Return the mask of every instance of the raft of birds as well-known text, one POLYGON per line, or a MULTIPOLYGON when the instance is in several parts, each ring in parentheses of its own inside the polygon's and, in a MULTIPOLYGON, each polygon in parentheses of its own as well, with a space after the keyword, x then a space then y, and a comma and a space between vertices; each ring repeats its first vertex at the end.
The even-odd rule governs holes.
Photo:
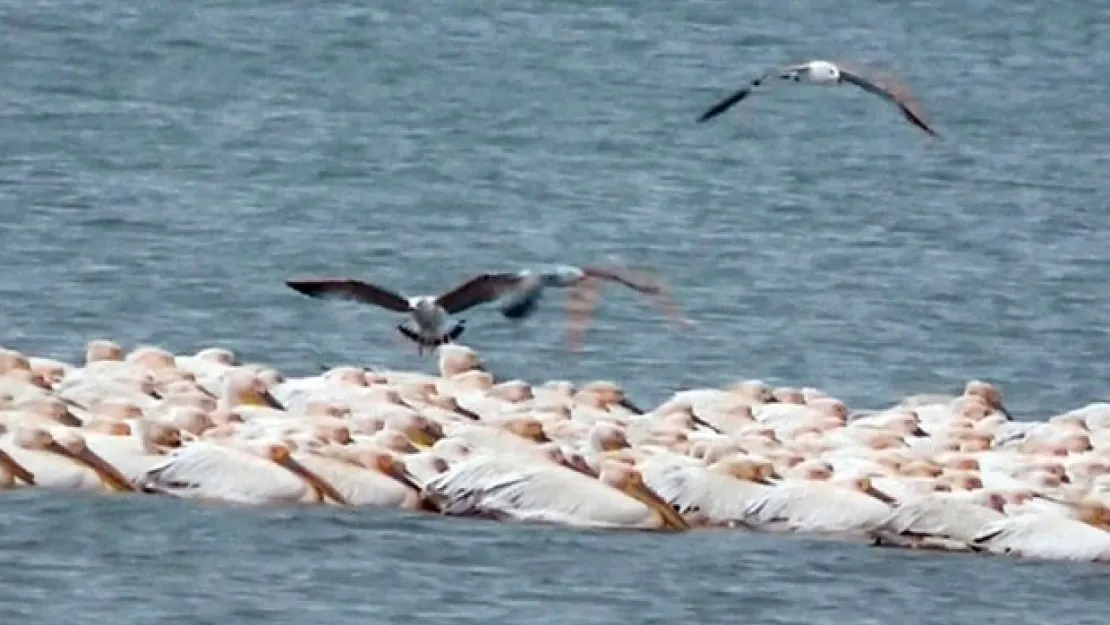
POLYGON ((775 388, 753 379, 722 388, 679 391, 651 411, 638 410, 615 383, 528 382, 494 379, 471 349, 458 344, 439 347, 438 375, 337 366, 317 376, 285 379, 271 367, 242 363, 227 349, 211 348, 183 357, 149 345, 126 351, 112 341, 90 341, 82 366, 0 349, 0 478, 3 487, 143 493, 247 505, 318 505, 398 508, 435 514, 596 528, 684 531, 712 527, 863 538, 873 544, 1083 561, 1110 561, 1110 404, 1094 404, 1038 422, 1012 422, 994 385, 972 380, 958 397, 914 396, 886 409, 851 413, 844 403, 816 389, 775 388))

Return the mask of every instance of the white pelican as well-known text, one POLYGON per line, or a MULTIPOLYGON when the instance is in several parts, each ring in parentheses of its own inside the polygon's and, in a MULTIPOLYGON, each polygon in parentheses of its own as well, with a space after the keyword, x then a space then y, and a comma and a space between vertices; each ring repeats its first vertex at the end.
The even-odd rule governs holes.
POLYGON ((35 487, 56 490, 134 492, 135 488, 118 470, 88 448, 84 438, 74 430, 67 428, 59 428, 53 433, 39 427, 16 426, 0 440, 0 449, 33 476, 35 487))
POLYGON ((107 432, 81 431, 88 447, 127 479, 129 483, 137 487, 140 485, 146 472, 166 459, 166 454, 182 445, 181 431, 175 426, 138 418, 128 423, 108 423, 107 432))
POLYGON ((465 330, 465 319, 452 323, 449 317, 476 306, 493 301, 520 287, 523 281, 521 275, 507 274, 482 274, 470 279, 451 290, 438 296, 424 295, 406 298, 394 292, 366 282, 350 279, 286 280, 287 286, 305 295, 316 298, 345 300, 374 305, 393 312, 411 315, 410 319, 396 327, 401 334, 417 344, 419 353, 423 353, 426 348, 433 348, 457 340, 465 330))
POLYGON ((983 490, 950 493, 938 492, 904 501, 897 507, 875 532, 877 544, 892 544, 905 547, 932 548, 948 550, 967 550, 970 542, 988 525, 1004 518, 1005 499, 1000 494, 983 490))
POLYGON ((737 456, 725 458, 707 466, 696 461, 667 463, 668 455, 651 456, 640 465, 646 484, 663 499, 688 518, 709 525, 727 525, 743 520, 747 507, 757 498, 767 493, 774 483, 770 479, 778 477, 771 464, 737 456))
POLYGON ((346 505, 361 507, 382 507, 439 511, 421 495, 421 487, 417 478, 409 473, 404 462, 383 451, 363 449, 357 450, 328 446, 315 451, 293 452, 293 459, 331 486, 342 498, 346 505))
POLYGON ((1076 518, 1053 514, 1028 513, 1005 517, 987 525, 971 542, 972 550, 1002 553, 1031 558, 1095 562, 1110 562, 1110 513, 1110 509, 1098 504, 1085 504, 1079 508, 1076 518))
POLYGON ((874 487, 869 477, 847 479, 834 477, 832 481, 784 480, 753 501, 745 511, 743 523, 758 529, 785 530, 803 533, 847 534, 866 534, 882 524, 890 514, 894 500, 874 487))
POLYGON ((340 504, 346 504, 345 499, 329 484, 292 458, 287 446, 259 441, 230 441, 218 443, 207 441, 196 441, 173 452, 161 463, 152 467, 144 474, 143 487, 144 491, 168 494, 180 497, 259 505, 322 502, 327 499, 340 504))
POLYGON ((683 518, 644 484, 640 473, 629 465, 614 461, 603 462, 599 479, 594 479, 575 470, 547 461, 525 456, 503 454, 498 456, 482 455, 465 460, 425 483, 425 491, 446 514, 488 516, 525 522, 556 523, 579 527, 686 530, 689 526, 683 518))
POLYGON ((777 77, 782 79, 821 85, 834 85, 849 83, 881 97, 899 108, 907 120, 931 136, 937 136, 905 89, 882 84, 858 71, 849 70, 843 66, 822 60, 814 60, 808 62, 772 69, 753 80, 747 85, 715 104, 698 118, 698 122, 704 122, 721 114, 751 94, 753 90, 761 85, 770 78, 777 77))

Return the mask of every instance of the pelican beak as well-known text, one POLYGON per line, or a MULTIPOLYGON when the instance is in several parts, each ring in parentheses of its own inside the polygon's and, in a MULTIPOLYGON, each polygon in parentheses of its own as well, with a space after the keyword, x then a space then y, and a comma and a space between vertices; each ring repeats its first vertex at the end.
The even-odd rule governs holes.
POLYGON ((315 491, 318 500, 322 501, 327 498, 340 505, 346 506, 350 505, 346 498, 341 494, 330 484, 295 460, 290 456, 286 455, 282 458, 274 461, 303 480, 315 491))
POLYGON ((643 415, 644 411, 642 410, 626 398, 622 398, 618 405, 632 412, 637 415, 643 415))
POLYGON ((87 447, 78 452, 71 452, 58 443, 54 442, 46 448, 52 452, 70 458, 93 470, 101 481, 112 492, 136 492, 135 488, 127 478, 120 473, 117 469, 87 447))
POLYGON ((0 465, 5 469, 14 477, 27 485, 35 486, 35 479, 33 474, 13 459, 12 457, 2 450, 0 450, 0 465))
POLYGON ((430 432, 423 428, 415 427, 407 429, 405 433, 413 445, 419 449, 427 449, 434 445, 443 436, 438 436, 430 432))
POLYGON ((629 484, 623 489, 625 493, 639 501, 658 513, 667 529, 674 531, 681 531, 688 530, 690 526, 680 514, 662 499, 643 482, 638 481, 629 484))
POLYGON ((897 503, 897 501, 885 493, 872 486, 867 489, 866 494, 867 494, 889 505, 893 505, 897 503))
POLYGON ((252 389, 244 392, 240 399, 241 403, 248 405, 267 407, 282 411, 287 410, 268 390, 258 391, 252 389))
POLYGON ((589 466, 581 456, 577 454, 570 454, 565 457, 563 465, 567 468, 583 474, 595 479, 599 478, 599 474, 589 466))

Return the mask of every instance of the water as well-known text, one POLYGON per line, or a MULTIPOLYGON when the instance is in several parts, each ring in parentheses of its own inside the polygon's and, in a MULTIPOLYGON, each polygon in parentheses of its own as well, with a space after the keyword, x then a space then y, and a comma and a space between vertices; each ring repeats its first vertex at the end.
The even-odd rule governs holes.
MULTIPOLYGON (((379 311, 303 298, 281 284, 295 274, 358 274, 410 292, 439 291, 473 273, 531 264, 619 259, 663 270, 700 327, 683 335, 630 294, 609 288, 584 354, 563 351, 559 295, 522 328, 503 324, 489 311, 472 313, 467 339, 502 376, 617 379, 644 405, 680 387, 751 377, 823 387, 854 405, 879 406, 912 392, 955 391, 972 376, 1000 382, 1015 413, 1036 418, 1106 397, 1110 257, 1103 232, 1110 133, 1110 6, 1076 2, 730 2, 723 0, 408 2, 213 1, 171 4, 2 0, 0 99, 0 344, 73 360, 91 337, 155 343, 180 352, 218 343, 296 374, 341 361, 427 369, 379 311), (815 57, 852 60, 895 70, 912 87, 944 140, 929 142, 881 100, 850 90, 781 86, 708 125, 692 122, 717 97, 771 65, 815 57)), ((603 534, 464 523, 391 514, 225 510, 162 501, 63 497, 34 493, 4 497, 0 548, 9 567, 0 586, 0 618, 29 625, 81 618, 86 625, 145 623, 355 623, 440 622, 593 623, 1091 623, 1102 622, 1103 568, 875 551, 853 545, 720 533, 670 537, 603 534)))

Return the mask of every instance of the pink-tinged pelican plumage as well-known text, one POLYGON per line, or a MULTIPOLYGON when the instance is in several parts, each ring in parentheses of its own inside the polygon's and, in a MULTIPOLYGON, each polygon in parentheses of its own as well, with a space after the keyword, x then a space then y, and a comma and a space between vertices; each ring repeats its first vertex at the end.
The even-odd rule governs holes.
POLYGON ((337 503, 346 504, 344 498, 329 484, 292 458, 290 451, 285 445, 260 441, 194 442, 173 452, 161 463, 147 471, 143 480, 144 490, 188 498, 222 501, 230 503, 265 505, 311 502, 319 503, 329 499, 337 503))
POLYGON ((580 527, 635 529, 685 530, 689 527, 684 519, 645 485, 638 470, 624 463, 613 461, 603 462, 598 480, 577 471, 546 460, 525 456, 504 454, 478 456, 467 459, 429 481, 424 491, 439 504, 446 514, 487 516, 523 522, 554 523, 580 527))
POLYGON ((685 462, 666 463, 669 454, 648 457, 640 467, 648 486, 689 520, 708 525, 726 525, 743 520, 746 510, 756 499, 767 494, 774 484, 772 479, 779 478, 771 464, 735 456, 724 458, 708 466, 692 458, 685 462))
POLYGON ((1077 510, 1077 519, 1058 514, 1030 512, 1005 517, 987 525, 971 542, 972 549, 998 554, 1008 554, 1026 558, 1094 562, 1110 562, 1110 510, 1100 504, 1085 504, 1077 510))
POLYGON ((132 492, 136 489, 117 469, 89 449, 84 438, 74 430, 59 428, 52 433, 42 428, 16 425, 0 441, 0 449, 33 476, 36 487, 54 490, 132 492))
POLYGON ((344 447, 328 447, 317 451, 293 452, 293 459, 326 482, 339 494, 348 506, 435 510, 421 494, 421 487, 416 477, 409 473, 404 462, 383 451, 368 449, 348 449, 344 447))
POLYGON ((989 525, 1004 518, 1005 499, 999 494, 983 490, 958 492, 937 492, 903 501, 876 530, 876 539, 879 544, 953 550, 967 550, 969 543, 989 525))
POLYGON ((744 515, 744 523, 759 529, 784 530, 802 533, 845 534, 864 534, 880 526, 889 516, 894 500, 874 487, 869 477, 860 477, 852 479, 836 478, 830 481, 798 480, 785 480, 767 491, 749 505, 744 515))

